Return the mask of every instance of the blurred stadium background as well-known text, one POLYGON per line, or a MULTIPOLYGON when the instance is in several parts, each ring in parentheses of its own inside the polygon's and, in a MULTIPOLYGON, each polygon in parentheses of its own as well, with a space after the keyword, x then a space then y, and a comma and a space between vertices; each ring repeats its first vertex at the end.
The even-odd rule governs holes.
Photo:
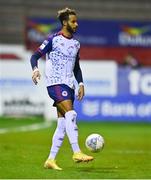
MULTIPOLYGON (((43 145, 43 139, 46 138, 49 132, 48 127, 54 128, 54 123, 56 119, 56 113, 52 106, 52 102, 49 98, 46 91, 44 83, 44 60, 39 60, 39 66, 43 76, 38 86, 34 86, 31 80, 31 69, 29 60, 32 53, 44 39, 48 33, 52 33, 58 31, 60 27, 59 23, 56 18, 57 11, 65 7, 69 7, 76 10, 79 18, 79 27, 78 32, 74 35, 81 41, 81 65, 85 82, 86 92, 86 96, 82 102, 75 102, 75 107, 78 114, 79 127, 84 130, 81 133, 81 145, 89 133, 95 132, 102 133, 110 143, 104 151, 104 157, 108 157, 112 155, 110 162, 102 161, 101 171, 102 175, 99 174, 99 164, 93 164, 94 171, 97 169, 96 175, 90 172, 89 177, 93 178, 151 178, 151 167, 148 163, 150 158, 151 148, 149 141, 151 136, 150 132, 151 112, 151 1, 149 0, 81 0, 57 0, 53 1, 49 0, 38 1, 34 0, 12 0, 8 1, 4 0, 0 0, 0 127, 1 155, 1 162, 5 162, 5 166, 0 165, 4 172, 0 176, 0 178, 50 178, 49 174, 44 172, 38 175, 38 169, 34 176, 30 170, 30 166, 24 169, 26 173, 21 174, 20 169, 14 174, 12 167, 2 156, 2 154, 9 153, 10 157, 8 161, 13 162, 13 157, 11 160, 11 153, 15 154, 18 147, 9 143, 14 137, 17 143, 23 141, 17 137, 19 131, 32 131, 36 130, 37 134, 20 134, 20 137, 27 137, 25 144, 34 146, 35 150, 40 143, 43 145), (125 155, 135 156, 134 161, 123 162, 122 166, 115 157, 115 151, 120 154, 122 160, 125 155), (41 138, 39 144, 30 142, 30 137, 36 138, 36 136, 41 138), (140 164, 144 161, 144 167, 138 166, 132 170, 127 167, 140 164), (115 163, 115 161, 120 164, 112 169, 108 163, 115 163), (121 147, 119 146, 121 134, 123 137, 123 141, 121 147), (120 165, 122 167, 118 173, 115 173, 120 165), (111 149, 117 146, 122 149, 111 149), (132 136, 134 139, 134 145, 131 140, 132 136), (121 171, 127 168, 126 172, 121 171), (7 175, 8 168, 10 173, 7 175), (108 166, 110 169, 104 169, 108 166), (37 130, 41 128, 45 130, 37 130), (140 174, 136 174, 139 170, 140 174), (130 145, 127 148, 126 144, 130 145)), ((82 171, 82 166, 77 170, 81 173, 78 177, 67 165, 67 169, 72 171, 73 175, 65 174, 56 177, 53 172, 51 178, 60 178, 64 177, 68 178, 89 178, 82 171)), ((48 142, 44 144, 43 154, 36 161, 38 165, 44 160, 44 156, 48 151, 48 144, 51 139, 50 137, 48 142)), ((23 155, 22 159, 26 166, 26 160, 30 160, 23 155)), ((71 162, 66 162, 65 166, 68 164, 72 166, 71 162)), ((16 167, 20 163, 16 161, 16 167)), ((27 145, 21 148, 26 149, 27 145)), ((31 161, 31 166, 35 163, 31 161)))

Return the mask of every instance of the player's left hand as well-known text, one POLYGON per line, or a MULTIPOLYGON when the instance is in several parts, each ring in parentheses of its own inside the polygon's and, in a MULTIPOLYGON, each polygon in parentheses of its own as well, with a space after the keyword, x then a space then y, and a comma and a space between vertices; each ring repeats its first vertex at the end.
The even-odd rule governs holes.
POLYGON ((82 100, 85 94, 84 87, 84 85, 80 85, 79 88, 77 98, 80 102, 82 100))

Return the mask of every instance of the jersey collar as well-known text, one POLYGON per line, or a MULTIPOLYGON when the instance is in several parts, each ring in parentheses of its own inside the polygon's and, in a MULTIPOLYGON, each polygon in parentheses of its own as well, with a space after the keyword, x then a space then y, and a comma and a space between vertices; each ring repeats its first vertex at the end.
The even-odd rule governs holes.
POLYGON ((74 36, 69 37, 65 36, 61 30, 58 34, 63 36, 64 37, 68 39, 72 39, 73 37, 74 36))

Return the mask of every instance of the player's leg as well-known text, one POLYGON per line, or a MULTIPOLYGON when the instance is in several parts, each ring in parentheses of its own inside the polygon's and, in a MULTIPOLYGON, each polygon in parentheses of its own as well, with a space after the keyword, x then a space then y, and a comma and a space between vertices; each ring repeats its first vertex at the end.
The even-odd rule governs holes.
POLYGON ((73 109, 73 105, 71 100, 65 100, 61 102, 56 104, 56 105, 60 112, 62 112, 63 115, 64 113, 65 119, 65 125, 66 133, 69 139, 69 141, 71 145, 73 152, 79 152, 80 150, 78 143, 78 130, 76 122, 76 118, 77 114, 73 109))
POLYGON ((85 155, 82 153, 81 152, 78 143, 78 134, 76 122, 76 113, 73 109, 74 94, 74 90, 70 88, 66 85, 60 84, 62 85, 56 85, 47 87, 48 93, 51 99, 52 98, 55 102, 54 106, 55 105, 60 113, 65 117, 65 125, 66 133, 68 137, 74 153, 73 159, 76 161, 88 161, 93 159, 93 157, 85 155))
POLYGON ((65 133, 65 119, 59 111, 57 108, 58 121, 57 119, 57 126, 52 139, 52 145, 50 151, 50 153, 47 160, 44 165, 45 168, 55 169, 57 170, 61 170, 63 169, 59 167, 56 163, 55 159, 58 152, 61 146, 64 139, 65 133))
POLYGON ((72 100, 65 100, 63 101, 56 104, 56 105, 59 110, 63 115, 64 113, 65 119, 65 123, 66 133, 68 137, 70 143, 73 151, 74 152, 73 156, 73 160, 76 162, 87 162, 93 160, 93 157, 91 156, 89 156, 81 152, 78 141, 78 129, 76 121, 77 115, 77 113, 73 109, 73 105, 72 100))
POLYGON ((57 110, 58 117, 56 130, 55 131, 53 135, 52 142, 52 144, 49 156, 48 158, 53 159, 55 159, 58 152, 61 146, 64 139, 65 133, 65 119, 59 111, 57 110))

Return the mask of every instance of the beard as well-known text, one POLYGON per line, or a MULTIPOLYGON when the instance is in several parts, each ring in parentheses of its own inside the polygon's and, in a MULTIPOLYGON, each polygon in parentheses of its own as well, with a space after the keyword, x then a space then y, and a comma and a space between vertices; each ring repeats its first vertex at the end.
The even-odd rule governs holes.
POLYGON ((76 32, 76 28, 75 30, 68 24, 67 23, 67 28, 68 32, 72 34, 76 32))

